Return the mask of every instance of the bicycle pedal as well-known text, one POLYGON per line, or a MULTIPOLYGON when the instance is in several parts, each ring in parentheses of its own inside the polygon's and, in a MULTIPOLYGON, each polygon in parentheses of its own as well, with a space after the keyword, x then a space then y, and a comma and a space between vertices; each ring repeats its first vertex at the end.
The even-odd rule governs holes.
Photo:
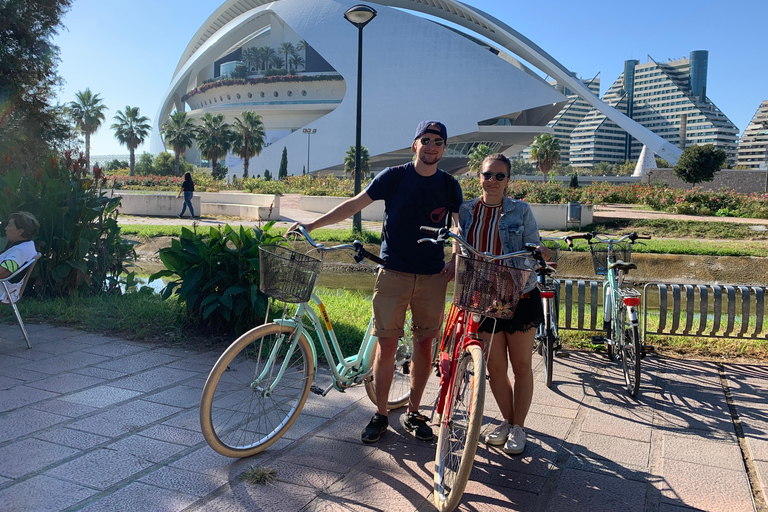
POLYGON ((591 338, 591 342, 594 344, 605 344, 606 340, 607 339, 603 336, 592 336, 591 338))
POLYGON ((643 345, 643 351, 651 352, 655 352, 655 347, 651 345, 643 345))
POLYGON ((560 351, 559 352, 555 352, 555 357, 560 358, 569 358, 570 354, 568 352, 560 351))
POLYGON ((310 391, 316 394, 321 396, 325 396, 326 391, 322 388, 316 385, 312 385, 310 388, 310 391))

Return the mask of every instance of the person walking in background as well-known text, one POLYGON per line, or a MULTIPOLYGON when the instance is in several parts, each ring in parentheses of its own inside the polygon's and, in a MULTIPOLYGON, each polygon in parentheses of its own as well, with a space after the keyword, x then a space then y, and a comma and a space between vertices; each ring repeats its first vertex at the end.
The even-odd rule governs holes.
MULTIPOLYGON (((494 318, 482 317, 479 328, 480 337, 487 343, 491 342, 487 365, 491 390, 503 416, 503 423, 485 438, 486 443, 492 445, 502 445, 505 452, 511 454, 523 453, 526 442, 524 424, 532 400, 534 383, 532 365, 532 352, 537 325, 543 320, 543 311, 535 274, 531 273, 513 317, 507 320, 497 319, 494 327, 494 318), (514 389, 507 375, 508 361, 512 366, 514 378, 514 389)), ((491 154, 483 160, 480 174, 482 197, 466 201, 461 206, 459 213, 459 227, 461 235, 477 250, 498 255, 523 250, 528 242, 540 246, 540 237, 536 221, 527 203, 507 197, 506 190, 510 180, 511 163, 507 157, 501 154, 491 154)), ((546 259, 550 251, 544 247, 539 247, 546 259)))
MULTIPOLYGON (((10 215, 5 228, 6 237, 11 246, 0 254, 0 279, 4 279, 10 276, 26 263, 34 258, 37 252, 33 239, 39 231, 39 223, 31 213, 20 211, 10 215)), ((14 303, 18 298, 17 294, 23 283, 13 283, 7 282, 8 290, 14 299, 14 303)), ((0 302, 6 301, 5 289, 0 285, 0 302)))
MULTIPOLYGON (((411 148, 416 155, 416 160, 400 166, 387 168, 376 176, 364 191, 304 226, 309 231, 349 218, 376 200, 385 200, 385 216, 380 257, 386 262, 378 271, 373 295, 373 335, 378 337, 378 348, 374 364, 374 378, 378 410, 362 432, 361 440, 366 443, 376 442, 389 426, 387 403, 393 375, 395 354, 399 338, 403 336, 406 310, 411 307, 414 344, 411 371, 411 394, 407 412, 400 417, 404 427, 418 439, 428 441, 434 437, 426 417, 419 413, 419 406, 430 372, 432 339, 438 335, 442 321, 447 283, 453 278, 454 270, 453 260, 445 266, 443 246, 417 242, 425 236, 420 231, 420 226, 443 227, 453 218, 455 223, 462 200, 461 188, 456 180, 437 166, 444 152, 447 136, 446 125, 436 121, 423 121, 418 125, 411 148)), ((301 224, 295 223, 289 232, 301 224)))
POLYGON ((194 210, 191 202, 194 192, 194 183, 190 172, 186 172, 184 175, 184 180, 177 196, 178 199, 183 192, 184 200, 182 211, 177 217, 182 218, 188 206, 191 218, 195 218, 194 210))

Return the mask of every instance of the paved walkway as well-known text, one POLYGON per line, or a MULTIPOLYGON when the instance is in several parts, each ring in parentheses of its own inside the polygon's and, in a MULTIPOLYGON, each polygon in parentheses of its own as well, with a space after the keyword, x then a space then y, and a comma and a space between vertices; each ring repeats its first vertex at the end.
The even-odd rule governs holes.
MULTIPOLYGON (((434 444, 416 441, 399 427, 398 412, 391 417, 393 426, 376 446, 363 445, 358 438, 373 409, 361 387, 322 398, 312 394, 300 418, 281 441, 261 455, 237 461, 216 454, 203 442, 198 423, 198 405, 203 381, 220 351, 203 352, 134 342, 45 325, 29 325, 33 348, 27 349, 16 325, 0 325, 0 510, 5 511, 286 511, 430 511, 434 444), (240 476, 253 465, 269 465, 277 471, 277 481, 267 486, 248 484, 240 476)), ((551 390, 542 385, 541 360, 535 357, 536 390, 527 425, 529 443, 523 455, 512 457, 481 444, 460 511, 614 512, 753 511, 752 493, 744 462, 753 471, 753 489, 764 495, 768 488, 768 366, 674 360, 652 355, 644 360, 642 389, 637 399, 627 397, 619 367, 598 354, 577 353, 555 362, 555 381, 551 390)), ((483 431, 491 429, 499 414, 489 393, 483 431)))

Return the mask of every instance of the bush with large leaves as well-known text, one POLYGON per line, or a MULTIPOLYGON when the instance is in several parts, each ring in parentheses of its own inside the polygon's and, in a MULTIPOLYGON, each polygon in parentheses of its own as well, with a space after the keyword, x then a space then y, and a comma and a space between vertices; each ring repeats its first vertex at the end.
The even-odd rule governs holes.
POLYGON ((182 228, 181 238, 172 240, 171 247, 160 249, 159 257, 167 269, 151 275, 150 279, 171 278, 163 290, 162 297, 166 299, 175 294, 185 301, 189 312, 200 321, 202 327, 214 331, 241 333, 263 322, 268 298, 259 291, 259 245, 264 244, 279 243, 284 240, 280 235, 269 233, 274 222, 269 222, 262 229, 240 226, 238 231, 227 225, 220 227, 212 227, 205 233, 198 234, 187 228, 182 228))
MULTIPOLYGON (((67 296, 76 291, 97 293, 120 292, 120 278, 127 273, 126 266, 135 255, 133 243, 122 239, 117 220, 120 197, 109 198, 101 187, 106 183, 99 168, 94 169, 95 174, 87 174, 85 158, 81 154, 79 159, 73 160, 69 151, 60 162, 53 157, 44 168, 33 173, 23 174, 15 169, 0 177, 0 219, 4 224, 13 212, 23 210, 35 215, 40 225, 40 232, 35 240, 42 257, 36 265, 28 292, 47 297, 67 296)), ((0 252, 7 246, 7 240, 0 235, 0 252)))

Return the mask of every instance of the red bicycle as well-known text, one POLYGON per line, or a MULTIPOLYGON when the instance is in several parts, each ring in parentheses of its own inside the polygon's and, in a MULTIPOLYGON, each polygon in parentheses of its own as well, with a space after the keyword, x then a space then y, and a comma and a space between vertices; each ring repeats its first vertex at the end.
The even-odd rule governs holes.
POLYGON ((448 314, 437 365, 440 376, 440 388, 435 410, 439 418, 439 429, 434 472, 434 502, 439 511, 453 511, 461 499, 472 468, 481 429, 485 395, 487 346, 478 336, 480 315, 497 319, 508 319, 512 317, 531 270, 527 268, 516 268, 503 264, 504 260, 516 257, 542 257, 534 245, 527 246, 525 250, 498 256, 477 251, 460 236, 444 228, 421 227, 422 231, 437 236, 421 240, 442 244, 451 238, 466 248, 472 256, 457 256, 454 299, 448 314))

